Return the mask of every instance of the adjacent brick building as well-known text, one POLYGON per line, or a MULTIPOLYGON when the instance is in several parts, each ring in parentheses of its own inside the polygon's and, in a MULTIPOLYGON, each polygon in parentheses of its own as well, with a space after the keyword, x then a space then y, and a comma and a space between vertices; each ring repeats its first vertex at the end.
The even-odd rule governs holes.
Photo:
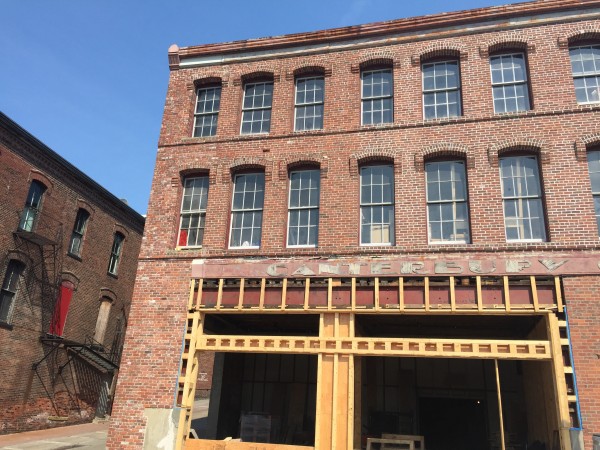
POLYGON ((600 297, 600 95, 600 1, 548 0, 239 42, 169 48, 170 78, 127 340, 108 442, 109 448, 280 448, 357 449, 382 439, 420 441, 431 450, 462 448, 592 448, 594 435, 600 433, 600 297), (194 428, 201 439, 187 439, 198 373, 212 379, 209 415, 194 428))
POLYGON ((0 113, 0 278, 1 285, 0 310, 0 434, 91 421, 95 416, 104 417, 110 410, 128 316, 144 223, 143 217, 65 160, 6 116, 0 113))

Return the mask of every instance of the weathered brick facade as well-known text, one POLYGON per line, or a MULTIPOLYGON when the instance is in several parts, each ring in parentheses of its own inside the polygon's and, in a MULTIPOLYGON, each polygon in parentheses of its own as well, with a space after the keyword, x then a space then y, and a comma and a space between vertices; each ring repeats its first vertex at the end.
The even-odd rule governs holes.
POLYGON ((12 313, 0 321, 0 359, 2 366, 0 381, 0 434, 92 421, 104 383, 113 377, 83 357, 61 347, 66 343, 84 343, 95 336, 100 305, 104 301, 111 303, 102 343, 105 351, 120 348, 128 317, 144 218, 89 178, 5 116, 0 116, 0 228, 0 276, 4 281, 10 261, 20 261, 25 265, 13 301, 12 313), (32 179, 41 182, 46 188, 33 232, 27 235, 18 233, 20 215, 24 208, 32 179), (73 292, 61 337, 50 337, 50 323, 62 282, 71 282, 73 292), (84 234, 80 256, 72 256, 68 251, 77 212, 81 207, 90 214, 84 234), (115 231, 126 235, 116 277, 106 274, 115 231), (55 340, 42 344, 41 338, 55 340), (60 376, 57 368, 65 364, 60 376), (48 420, 53 416, 61 420, 48 420), (39 240, 40 236, 49 240, 39 240))
MULTIPOLYGON (((600 43, 599 2, 568 0, 528 3, 252 41, 169 49, 171 71, 143 244, 116 403, 108 442, 109 448, 141 448, 148 420, 144 410, 167 410, 174 407, 174 390, 181 350, 192 260, 200 259, 238 266, 257 259, 279 260, 321 258, 387 258, 488 260, 494 257, 535 260, 547 258, 569 259, 578 255, 600 261, 599 231, 596 224, 586 153, 600 144, 600 103, 577 104, 569 54, 569 46, 600 43), (466 161, 471 237, 469 244, 435 245, 428 242, 424 162, 441 156, 466 161), (547 242, 506 242, 498 157, 524 153, 538 156, 547 226, 547 242), (393 165, 395 197, 395 241, 389 246, 359 246, 359 166, 376 160, 393 165), (287 248, 289 169, 301 166, 320 167, 321 184, 318 245, 314 248, 287 248), (259 249, 229 249, 232 188, 232 175, 246 169, 264 171, 266 181, 261 245, 259 249), (462 116, 447 119, 423 120, 421 63, 437 58, 458 59, 462 84, 462 116), (515 50, 526 54, 531 102, 530 111, 494 115, 489 56, 503 50, 515 50), (206 228, 201 248, 177 248, 177 239, 184 178, 191 174, 209 174, 206 228), (393 69, 393 123, 376 126, 361 126, 361 69, 374 62, 393 69), (243 84, 257 74, 274 80, 271 128, 269 135, 240 135, 243 84), (294 133, 295 75, 316 72, 324 75, 324 129, 294 133), (204 138, 192 138, 197 86, 208 80, 221 82, 222 89, 216 136, 204 138)), ((552 273, 561 275, 569 318, 586 448, 591 448, 593 433, 600 433, 600 394, 598 387, 600 332, 593 319, 600 313, 599 268, 577 276, 565 268, 552 273)))

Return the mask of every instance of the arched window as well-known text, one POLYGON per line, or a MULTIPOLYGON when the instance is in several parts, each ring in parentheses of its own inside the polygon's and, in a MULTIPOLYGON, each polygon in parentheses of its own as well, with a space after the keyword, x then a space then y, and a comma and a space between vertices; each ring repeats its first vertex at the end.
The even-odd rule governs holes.
POLYGON ((393 72, 391 67, 385 66, 376 66, 368 65, 361 69, 361 95, 362 125, 369 125, 391 123, 393 122, 393 72))
POLYGON ((295 131, 317 130, 323 128, 324 100, 324 75, 321 73, 308 73, 301 76, 296 77, 295 82, 295 131))
POLYGON ((220 103, 222 86, 220 82, 213 82, 199 85, 196 91, 197 98, 194 119, 194 128, 193 137, 205 137, 214 136, 217 130, 218 116, 220 108, 220 103))
POLYGON ((447 57, 422 63, 423 93, 423 111, 424 119, 437 119, 451 117, 456 117, 461 115, 461 91, 460 68, 458 59, 447 57))
POLYGON ((594 149, 587 152, 587 157, 590 180, 595 209, 595 213, 599 236, 600 234, 600 149, 594 149))
POLYGON ((595 44, 571 46, 569 50, 577 102, 581 104, 597 103, 600 102, 600 44, 594 43, 595 44))
POLYGON ((490 56, 490 64, 493 95, 494 109, 494 113, 507 113, 531 110, 531 106, 526 54, 523 50, 518 49, 513 51, 509 50, 503 50, 490 56))
POLYGON ((7 267, 0 294, 0 322, 10 324, 14 308, 15 302, 17 296, 21 277, 25 268, 25 264, 17 260, 10 260, 7 267))
POLYGON ((500 158, 500 170, 506 237, 507 241, 528 241, 539 242, 546 241, 546 230, 542 188, 538 160, 534 155, 509 155, 500 158))
POLYGON ((178 247, 188 247, 201 246, 203 241, 208 193, 209 185, 208 176, 191 176, 185 178, 183 182, 183 191, 178 242, 178 247))
POLYGON ((265 178, 264 172, 255 172, 251 173, 243 173, 234 175, 234 189, 232 201, 231 225, 230 238, 230 248, 259 248, 261 241, 262 224, 264 200, 265 178))
POLYGON ((75 256, 80 257, 83 243, 84 236, 89 218, 90 216, 89 212, 82 208, 80 208, 77 213, 70 241, 68 250, 69 254, 75 256))
POLYGON ((470 242, 467 188, 465 165, 464 161, 458 160, 436 160, 425 163, 428 230, 429 243, 466 243, 470 242))
POLYGON ((104 344, 104 341, 111 310, 112 302, 110 298, 106 297, 102 297, 100 303, 96 325, 94 335, 94 340, 100 344, 104 344))
POLYGON ((287 243, 288 247, 316 247, 318 239, 319 211, 320 185, 320 170, 308 168, 303 170, 295 170, 290 172, 289 177, 289 199, 288 222, 288 232, 287 243))
POLYGON ((360 214, 361 218, 360 245, 392 245, 394 241, 394 219, 395 215, 394 188, 394 173, 392 165, 367 165, 360 168, 360 214))
POLYGON ((34 230, 42 204, 42 199, 43 195, 46 190, 46 186, 37 180, 32 180, 25 204, 24 210, 22 212, 18 230, 30 232, 34 230))
POLYGON ((272 75, 268 77, 266 76, 258 78, 253 77, 247 80, 244 84, 244 95, 242 109, 241 134, 265 134, 270 132, 271 115, 273 94, 273 79, 272 75))
POLYGON ((108 273, 112 275, 117 275, 118 267, 120 261, 122 250, 123 242, 125 238, 123 234, 116 232, 114 235, 113 243, 109 260, 108 273))

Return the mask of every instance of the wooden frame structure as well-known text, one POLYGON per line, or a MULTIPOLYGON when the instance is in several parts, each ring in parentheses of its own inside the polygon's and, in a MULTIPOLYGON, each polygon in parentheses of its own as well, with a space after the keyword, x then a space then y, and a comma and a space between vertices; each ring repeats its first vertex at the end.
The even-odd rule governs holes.
POLYGON ((491 278, 473 277, 472 291, 466 290, 474 301, 469 303, 458 302, 457 288, 466 288, 464 284, 457 285, 455 277, 441 279, 396 277, 391 285, 389 279, 372 278, 365 284, 353 277, 347 284, 348 300, 341 305, 335 303, 335 291, 344 287, 344 280, 329 278, 317 280, 307 278, 299 279, 258 279, 247 283, 245 279, 191 279, 187 320, 178 383, 178 405, 181 409, 176 449, 246 448, 283 449, 291 448, 338 449, 354 449, 355 425, 355 402, 361 400, 355 394, 356 376, 355 357, 370 356, 485 359, 495 361, 499 405, 502 401, 499 383, 498 360, 546 361, 551 363, 561 450, 568 450, 570 443, 569 400, 562 354, 561 324, 555 314, 564 311, 560 278, 527 277, 528 285, 521 279, 514 289, 508 276, 491 278), (317 355, 317 373, 315 447, 306 447, 245 443, 226 444, 218 441, 198 440, 188 441, 200 351, 255 353, 304 354, 317 355), (355 321, 358 314, 439 314, 526 314, 544 317, 546 332, 531 339, 505 339, 371 338, 356 336, 355 321), (204 334, 204 323, 207 315, 227 313, 298 313, 319 314, 319 333, 317 337, 295 336, 249 336, 204 334), (421 288, 423 303, 419 305, 407 305, 405 291, 408 286, 421 288), (436 286, 448 286, 447 305, 433 301, 436 286), (289 287, 293 284, 292 289, 301 290, 301 301, 288 302, 289 287), (500 303, 491 303, 484 293, 484 286, 493 286, 495 299, 501 299, 500 303), (510 300, 514 291, 521 298, 519 304, 510 300), (371 304, 361 304, 365 296, 373 299, 371 304), (318 303, 312 300, 313 295, 321 299, 318 303), (522 302, 525 295, 531 301, 522 302))

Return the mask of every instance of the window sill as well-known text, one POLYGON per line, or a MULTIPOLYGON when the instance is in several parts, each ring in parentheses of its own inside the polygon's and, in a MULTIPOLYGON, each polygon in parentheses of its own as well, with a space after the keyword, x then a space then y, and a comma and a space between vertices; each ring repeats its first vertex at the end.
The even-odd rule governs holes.
POLYGON ((0 329, 5 329, 11 331, 13 330, 14 326, 11 324, 5 322, 1 322, 0 320, 0 329))
POLYGON ((80 262, 82 262, 82 258, 80 256, 67 252, 67 256, 68 256, 80 262))
POLYGON ((548 241, 540 239, 520 239, 508 240, 507 238, 506 242, 507 244, 511 244, 530 243, 544 243, 548 242, 548 241))
POLYGON ((362 243, 361 242, 360 247, 391 247, 392 245, 392 243, 362 243))
POLYGON ((176 245, 175 250, 180 251, 193 250, 197 250, 202 249, 202 245, 198 245, 200 246, 177 246, 176 245))
POLYGON ((438 245, 443 246, 462 245, 469 245, 470 243, 471 242, 463 241, 429 241, 428 244, 434 246, 438 245))
POLYGON ((229 247, 228 250, 259 250, 260 248, 260 246, 247 246, 243 247, 229 247))
POLYGON ((107 275, 112 278, 117 279, 118 279, 118 275, 116 274, 110 273, 112 272, 107 272, 107 275))
POLYGON ((306 248, 310 249, 318 247, 315 245, 287 245, 287 248, 294 249, 299 249, 306 248))

